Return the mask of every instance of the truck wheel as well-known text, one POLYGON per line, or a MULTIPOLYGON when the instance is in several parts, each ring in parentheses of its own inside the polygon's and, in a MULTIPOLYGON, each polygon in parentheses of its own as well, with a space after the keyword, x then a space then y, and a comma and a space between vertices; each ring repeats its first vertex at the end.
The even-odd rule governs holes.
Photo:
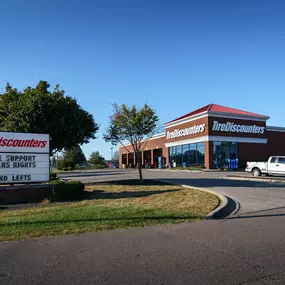
POLYGON ((259 176, 261 176, 261 172, 259 168, 254 168, 252 171, 252 175, 256 177, 259 176))

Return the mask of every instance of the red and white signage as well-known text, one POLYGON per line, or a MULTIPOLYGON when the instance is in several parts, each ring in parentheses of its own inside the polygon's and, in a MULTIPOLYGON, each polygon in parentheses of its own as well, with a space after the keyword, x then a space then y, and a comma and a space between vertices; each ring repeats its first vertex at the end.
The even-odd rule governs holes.
POLYGON ((218 121, 213 121, 212 131, 231 132, 243 133, 260 134, 264 134, 265 130, 265 126, 249 125, 238 124, 231 122, 221 123, 218 121))
POLYGON ((0 132, 0 183, 23 183, 42 182, 49 181, 49 164, 50 142, 49 135, 45 134, 18 133, 0 132))
POLYGON ((25 152, 34 153, 32 152, 39 153, 49 153, 50 142, 49 141, 49 135, 45 134, 18 133, 4 132, 0 132, 0 153, 3 152, 25 152))
POLYGON ((166 135, 166 139, 172 139, 186 136, 195 134, 202 133, 205 131, 205 124, 201 124, 199 125, 195 125, 187 128, 181 129, 176 129, 173 131, 167 131, 166 135))

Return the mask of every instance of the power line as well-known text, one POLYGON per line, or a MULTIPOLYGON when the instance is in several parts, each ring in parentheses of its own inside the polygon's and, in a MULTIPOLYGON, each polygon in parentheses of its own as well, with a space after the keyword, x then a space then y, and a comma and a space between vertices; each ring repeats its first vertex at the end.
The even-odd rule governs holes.
POLYGON ((235 19, 246 22, 246 23, 254 25, 262 29, 267 31, 276 33, 280 35, 285 36, 285 33, 281 32, 271 28, 265 26, 261 24, 255 22, 233 14, 220 9, 202 2, 198 0, 193 0, 191 1, 202 5, 211 9, 215 11, 217 11, 235 19))

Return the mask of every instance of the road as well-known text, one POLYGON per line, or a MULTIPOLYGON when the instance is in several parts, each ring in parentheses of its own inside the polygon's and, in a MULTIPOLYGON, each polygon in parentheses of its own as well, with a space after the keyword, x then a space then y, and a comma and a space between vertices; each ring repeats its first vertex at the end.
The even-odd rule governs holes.
MULTIPOLYGON (((226 219, 210 220, 193 223, 140 228, 74 235, 36 239, 27 241, 8 242, 0 244, 0 284, 81 284, 116 284, 121 285, 136 284, 185 285, 193 284, 258 285, 285 284, 285 229, 284 225, 285 213, 285 206, 284 202, 285 190, 284 185, 261 184, 254 182, 225 180, 220 173, 194 173, 145 171, 145 177, 185 183, 231 194, 236 198, 242 199, 241 210, 238 215, 226 219)), ((122 178, 128 179, 137 177, 137 173, 132 171, 109 170, 83 173, 66 175, 75 179, 95 180, 99 181, 122 178)))

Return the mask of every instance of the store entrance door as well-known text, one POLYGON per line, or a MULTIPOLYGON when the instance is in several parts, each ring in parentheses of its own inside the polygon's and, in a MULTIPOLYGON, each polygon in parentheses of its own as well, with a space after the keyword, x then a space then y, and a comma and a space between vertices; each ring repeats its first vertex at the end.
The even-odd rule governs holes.
POLYGON ((234 169, 238 168, 238 143, 232 142, 214 142, 214 164, 216 168, 219 168, 234 169))

